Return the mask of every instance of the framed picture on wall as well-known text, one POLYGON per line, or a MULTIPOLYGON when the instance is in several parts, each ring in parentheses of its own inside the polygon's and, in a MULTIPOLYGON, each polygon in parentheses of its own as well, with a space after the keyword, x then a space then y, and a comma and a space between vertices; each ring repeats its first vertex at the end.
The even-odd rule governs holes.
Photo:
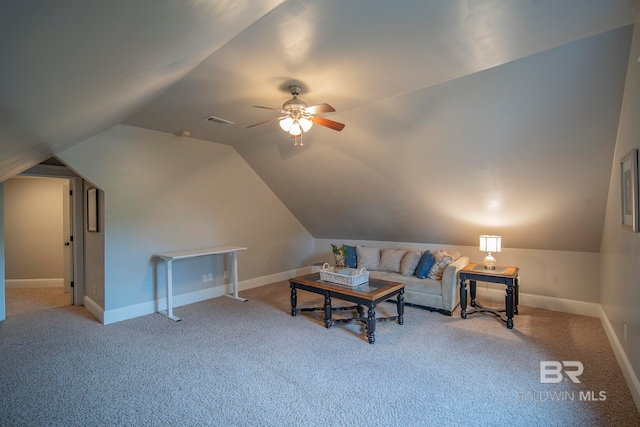
POLYGON ((96 188, 92 188, 87 191, 87 230, 90 232, 98 232, 98 224, 97 201, 97 196, 98 196, 96 188))
POLYGON ((631 231, 638 232, 638 166, 638 149, 633 149, 620 160, 621 199, 621 219, 623 228, 631 231))

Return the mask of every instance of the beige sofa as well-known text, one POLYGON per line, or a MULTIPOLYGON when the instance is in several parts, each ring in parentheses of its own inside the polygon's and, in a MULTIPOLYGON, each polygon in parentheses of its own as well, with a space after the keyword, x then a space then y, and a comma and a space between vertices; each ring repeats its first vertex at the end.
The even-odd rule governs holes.
POLYGON ((405 276, 398 273, 378 271, 370 271, 370 277, 390 281, 399 282, 405 284, 405 304, 410 304, 451 316, 453 311, 459 303, 459 294, 458 287, 457 272, 469 263, 469 256, 462 256, 447 266, 444 271, 440 281, 428 278, 422 279, 415 276, 405 276))
MULTIPOLYGON (((351 261, 351 267, 355 265, 358 269, 366 268, 371 278, 386 280, 405 284, 405 303, 451 316, 459 301, 457 272, 469 263, 469 257, 451 251, 447 252, 441 250, 432 252, 436 259, 434 264, 429 271, 429 277, 421 278, 415 275, 417 261, 415 261, 416 253, 420 260, 426 251, 407 248, 382 249, 363 247, 348 247, 351 255, 346 258, 351 261)), ((424 276, 424 267, 419 275, 424 276)))

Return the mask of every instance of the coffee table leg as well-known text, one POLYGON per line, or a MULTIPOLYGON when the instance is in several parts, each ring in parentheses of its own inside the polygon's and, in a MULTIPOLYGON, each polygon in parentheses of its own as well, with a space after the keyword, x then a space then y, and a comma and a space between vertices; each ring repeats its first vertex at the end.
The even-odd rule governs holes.
POLYGON ((398 322, 401 326, 403 324, 404 306, 404 289, 401 289, 399 294, 397 298, 397 306, 398 318, 398 322))
POLYGON ((507 283, 507 290, 505 298, 506 300, 507 328, 512 329, 513 327, 514 303, 514 293, 513 282, 507 283))
POLYGON ((466 309, 466 302, 467 298, 466 283, 466 277, 462 276, 461 278, 460 276, 460 299, 461 317, 465 320, 467 316, 466 309))
POLYGON ((520 313, 518 313, 519 295, 519 276, 515 278, 514 293, 514 314, 516 315, 520 313))
POLYGON ((476 307, 476 300, 475 302, 476 296, 476 281, 474 280, 470 280, 469 283, 470 304, 472 307, 476 307))
POLYGON ((297 314, 296 305, 297 307, 297 293, 296 289, 292 284, 291 287, 291 315, 295 317, 297 314))
POLYGON ((326 293, 324 302, 325 326, 326 328, 330 328, 332 325, 331 318, 332 314, 331 301, 330 295, 326 293))
POLYGON ((375 309, 371 306, 368 311, 368 317, 366 323, 367 333, 367 337, 370 344, 374 344, 375 340, 375 328, 376 324, 375 315, 375 309))

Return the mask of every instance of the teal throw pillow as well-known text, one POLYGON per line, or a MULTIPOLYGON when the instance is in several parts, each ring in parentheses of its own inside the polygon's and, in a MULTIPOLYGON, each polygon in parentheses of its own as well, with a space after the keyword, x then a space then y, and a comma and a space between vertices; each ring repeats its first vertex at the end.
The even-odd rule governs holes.
POLYGON ((435 261, 434 255, 427 249, 422 256, 415 271, 416 276, 421 279, 425 279, 428 275, 435 261))
POLYGON ((356 268, 357 266, 357 258, 356 247, 352 246, 345 245, 346 250, 345 265, 351 268, 356 268))

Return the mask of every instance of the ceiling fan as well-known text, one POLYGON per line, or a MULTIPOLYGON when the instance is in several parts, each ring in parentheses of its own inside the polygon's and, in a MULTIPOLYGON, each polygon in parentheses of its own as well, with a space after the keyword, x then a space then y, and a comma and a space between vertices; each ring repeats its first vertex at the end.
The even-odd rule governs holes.
POLYGON ((290 134, 293 139, 309 130, 314 123, 340 132, 345 126, 344 124, 317 116, 317 114, 332 112, 336 110, 326 103, 309 106, 302 100, 297 97, 301 91, 301 87, 297 85, 290 85, 289 90, 293 98, 285 102, 281 109, 259 106, 254 107, 277 111, 283 114, 283 116, 274 118, 248 126, 249 128, 273 121, 278 120, 281 128, 290 134))

